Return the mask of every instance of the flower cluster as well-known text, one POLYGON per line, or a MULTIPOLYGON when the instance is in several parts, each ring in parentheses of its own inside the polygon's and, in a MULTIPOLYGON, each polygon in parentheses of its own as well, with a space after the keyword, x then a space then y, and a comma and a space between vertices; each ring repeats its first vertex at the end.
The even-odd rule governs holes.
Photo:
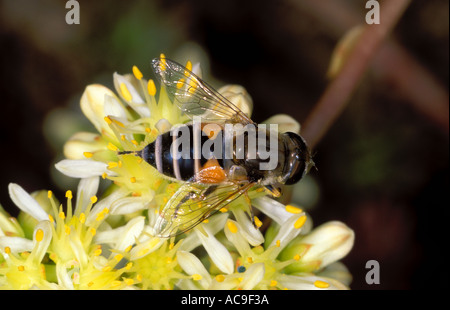
MULTIPOLYGON (((282 204, 266 196, 264 192, 254 190, 247 196, 251 199, 238 198, 222 210, 183 235, 170 238, 159 238, 153 229, 160 210, 181 185, 169 180, 141 158, 117 151, 138 151, 174 126, 188 121, 162 87, 158 92, 153 80, 146 81, 137 67, 133 67, 133 74, 127 75, 114 74, 114 84, 118 94, 100 85, 88 85, 81 99, 81 109, 99 133, 79 132, 72 136, 64 147, 65 159, 56 164, 57 169, 67 176, 80 179, 75 198, 70 190, 66 192, 65 203, 60 203, 51 191, 40 191, 30 194, 17 184, 9 184, 10 198, 21 211, 17 219, 11 217, 0 207, 0 289, 7 289, 126 289, 347 289, 352 277, 339 260, 349 252, 354 242, 354 232, 341 222, 329 222, 313 229, 310 217, 300 207, 282 204), (253 205, 264 223, 255 215, 256 227, 246 214, 253 205), (110 183, 109 188, 99 195, 100 182, 110 183)), ((251 98, 241 86, 231 85, 220 88, 219 92, 249 115, 252 109, 251 98)), ((267 122, 278 122, 280 130, 298 132, 301 126, 287 115, 276 115, 267 122)), ((200 76, 200 66, 188 62, 185 66, 200 76)))

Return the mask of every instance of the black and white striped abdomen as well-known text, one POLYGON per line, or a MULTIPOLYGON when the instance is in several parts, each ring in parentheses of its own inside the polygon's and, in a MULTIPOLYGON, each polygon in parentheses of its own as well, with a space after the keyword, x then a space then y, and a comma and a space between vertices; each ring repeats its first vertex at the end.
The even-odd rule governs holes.
MULTIPOLYGON (((201 129, 190 125, 183 125, 180 130, 172 130, 158 136, 155 141, 146 146, 141 152, 141 157, 147 162, 158 170, 162 175, 182 181, 186 181, 192 178, 205 164, 212 156, 214 151, 214 146, 220 145, 223 150, 223 135, 217 135, 211 139, 206 135, 202 134, 201 129), (211 152, 204 152, 205 145, 212 145, 211 152)), ((223 169, 223 163, 222 156, 216 158, 223 169)))

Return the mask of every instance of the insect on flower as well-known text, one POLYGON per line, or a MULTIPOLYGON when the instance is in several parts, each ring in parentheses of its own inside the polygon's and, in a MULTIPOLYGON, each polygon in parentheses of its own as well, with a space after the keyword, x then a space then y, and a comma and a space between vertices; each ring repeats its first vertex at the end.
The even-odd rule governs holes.
POLYGON ((278 184, 293 184, 299 181, 314 164, 309 150, 303 138, 292 132, 280 133, 265 126, 256 124, 236 106, 193 73, 190 69, 166 58, 157 58, 152 61, 152 67, 165 90, 178 106, 194 122, 174 128, 168 132, 160 134, 155 140, 139 151, 122 151, 118 155, 129 154, 140 156, 167 178, 183 183, 162 209, 155 225, 155 230, 159 237, 171 237, 191 229, 234 200, 243 195, 247 196, 247 192, 254 187, 263 188, 275 196, 279 196, 278 184))

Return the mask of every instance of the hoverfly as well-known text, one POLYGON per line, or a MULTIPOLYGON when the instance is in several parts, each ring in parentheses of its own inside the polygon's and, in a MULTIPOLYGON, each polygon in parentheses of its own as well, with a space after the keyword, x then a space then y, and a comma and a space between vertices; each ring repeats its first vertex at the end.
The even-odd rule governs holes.
MULTIPOLYGON (((191 229, 225 206, 255 187, 265 188, 276 195, 277 191, 273 184, 293 184, 299 181, 314 164, 307 146, 303 138, 295 133, 289 132, 280 134, 276 133, 277 145, 276 154, 278 158, 275 167, 269 170, 260 170, 260 164, 267 161, 256 151, 250 156, 251 151, 245 143, 239 150, 242 156, 237 157, 238 148, 236 142, 241 137, 248 138, 248 131, 228 135, 222 134, 226 125, 239 124, 243 126, 252 126, 258 130, 258 126, 235 105, 184 66, 165 58, 157 58, 152 61, 153 70, 167 93, 184 113, 192 119, 197 116, 201 118, 200 126, 189 124, 185 126, 187 138, 192 142, 185 156, 181 156, 173 146, 179 134, 172 131, 160 134, 155 140, 140 151, 134 152, 122 152, 122 154, 132 153, 141 157, 167 178, 181 183, 180 187, 161 210, 154 228, 159 237, 172 237, 191 229), (233 146, 231 156, 207 156, 194 152, 207 144, 216 144, 224 148, 233 146), (214 134, 198 135, 198 130, 203 130, 212 124, 216 125, 214 134)), ((257 144, 262 140, 258 139, 257 144)))

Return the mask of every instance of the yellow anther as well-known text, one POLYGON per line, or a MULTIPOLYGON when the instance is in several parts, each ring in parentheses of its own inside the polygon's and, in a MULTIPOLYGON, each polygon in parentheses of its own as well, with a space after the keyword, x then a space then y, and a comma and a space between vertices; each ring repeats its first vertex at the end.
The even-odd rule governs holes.
POLYGON ((90 158, 93 157, 93 153, 91 152, 83 152, 83 154, 86 158, 90 158))
POLYGON ((94 252, 94 256, 100 256, 102 252, 102 249, 100 248, 96 249, 94 252))
POLYGON ((314 283, 314 287, 315 286, 318 288, 327 288, 331 285, 328 283, 320 280, 316 280, 314 283))
POLYGON ((145 127, 145 131, 146 133, 150 133, 151 131, 152 130, 148 127, 145 127))
POLYGON ((176 86, 179 90, 180 89, 183 87, 185 80, 186 79, 182 78, 177 82, 176 86))
POLYGON ((137 146, 138 145, 140 144, 135 140, 134 139, 130 141, 132 142, 132 143, 137 146))
POLYGON ((96 203, 98 199, 97 196, 96 197, 95 195, 91 197, 90 200, 92 204, 96 203))
POLYGON ((7 246, 7 247, 4 248, 4 250, 6 254, 10 254, 11 252, 11 248, 7 246))
POLYGON ((120 90, 123 97, 126 101, 130 101, 132 100, 132 96, 129 91, 125 83, 121 83, 120 86, 120 90))
POLYGON ((65 226, 65 233, 66 235, 70 235, 71 230, 70 226, 66 225, 65 226))
POLYGON ((104 208, 101 212, 105 213, 103 214, 108 214, 109 213, 109 209, 108 208, 104 208))
POLYGON ((47 194, 48 198, 51 199, 53 194, 51 190, 49 190, 47 194))
POLYGON ((109 125, 112 124, 112 121, 110 117, 109 116, 105 116, 104 118, 105 122, 109 125))
POLYGON ((226 213, 228 211, 227 208, 224 207, 218 210, 222 213, 226 213))
POLYGON ((121 168, 123 164, 123 163, 120 159, 118 162, 118 167, 121 168))
POLYGON ((174 242, 171 242, 169 245, 169 250, 172 250, 173 249, 175 245, 174 242))
POLYGON ((301 258, 299 254, 296 254, 293 259, 297 261, 301 259, 299 258, 301 258))
POLYGON ((48 217, 50 222, 53 223, 54 223, 54 219, 52 215, 49 214, 48 217))
POLYGON ((91 228, 90 231, 93 237, 94 236, 96 235, 96 229, 95 228, 91 228))
POLYGON ((167 264, 171 264, 173 262, 172 258, 168 257, 167 256, 166 261, 167 264))
POLYGON ((38 229, 36 232, 36 233, 35 237, 37 242, 41 242, 43 240, 44 234, 43 230, 42 229, 38 229))
POLYGON ((203 277, 199 274, 193 274, 192 276, 193 280, 198 281, 202 279, 203 277))
POLYGON ((263 224, 256 215, 255 217, 254 215, 254 221, 257 227, 260 228, 263 224))
POLYGON ((112 267, 108 265, 102 268, 103 273, 104 272, 108 272, 111 271, 112 267))
POLYGON ((72 191, 71 190, 67 190, 65 196, 66 198, 71 199, 73 198, 72 191))
POLYGON ((281 243, 280 239, 279 241, 278 239, 276 242, 276 247, 280 247, 281 243))
POLYGON ((118 167, 118 163, 116 162, 109 162, 107 168, 110 169, 118 167))
POLYGON ((290 213, 297 214, 301 213, 302 212, 304 211, 300 208, 298 208, 294 206, 290 205, 286 205, 285 210, 290 213))
POLYGON ((139 282, 141 282, 143 278, 144 277, 140 274, 137 274, 136 276, 136 280, 139 282))
POLYGON ((138 157, 140 158, 137 159, 137 163, 140 164, 143 162, 143 158, 138 157))
POLYGON ((208 223, 209 221, 209 219, 206 219, 201 222, 203 223, 208 223))
POLYGON ((301 216, 299 219, 298 218, 294 224, 294 228, 297 229, 301 228, 304 224, 306 221, 307 217, 305 215, 301 216))
POLYGON ((118 151, 118 147, 113 144, 110 142, 109 142, 107 146, 107 148, 113 151, 118 151))
POLYGON ((128 252, 132 249, 132 245, 129 245, 129 246, 125 248, 125 252, 128 252))
POLYGON ((166 69, 166 64, 167 66, 165 56, 162 52, 160 55, 161 61, 160 66, 160 70, 165 71, 166 69))
POLYGON ((85 213, 81 213, 79 216, 79 222, 82 224, 84 224, 86 219, 85 213))
POLYGON ((155 96, 157 89, 156 91, 156 87, 154 81, 151 79, 150 79, 147 84, 147 90, 150 96, 155 96))
POLYGON ((93 280, 92 282, 91 280, 87 285, 89 286, 87 287, 92 287, 94 284, 93 280))
POLYGON ((225 276, 223 275, 217 275, 215 278, 216 281, 219 282, 223 282, 225 280, 225 276))
POLYGON ((65 218, 65 214, 62 210, 61 213, 60 211, 58 215, 60 219, 64 220, 65 218))
POLYGON ((126 136, 125 135, 121 135, 121 140, 124 141, 126 140, 126 136))
POLYGON ((274 287, 279 283, 275 280, 271 280, 270 285, 270 287, 274 287))
POLYGON ((103 173, 102 174, 102 179, 106 179, 107 177, 107 173, 105 172, 103 173))
POLYGON ((141 80, 143 76, 143 75, 137 66, 133 66, 132 69, 132 71, 134 75, 137 78, 135 79, 141 80))
MULTIPOLYGON (((193 66, 191 61, 188 60, 185 67, 186 67, 187 70, 192 71, 193 66)), ((188 72, 187 74, 189 74, 188 72)))
POLYGON ((20 270, 21 272, 25 270, 25 267, 22 265, 21 265, 17 267, 19 272, 20 270))
POLYGON ((238 230, 238 228, 234 222, 230 221, 228 221, 227 224, 228 229, 233 233, 236 233, 238 230))
POLYGON ((124 283, 125 281, 126 285, 130 286, 134 284, 134 280, 130 278, 124 278, 124 283))
POLYGON ((251 257, 247 257, 248 264, 249 263, 253 263, 253 258, 251 257))
POLYGON ((130 270, 132 268, 133 264, 132 262, 128 262, 125 267, 126 270, 130 270))
POLYGON ((114 258, 118 263, 121 259, 122 261, 123 255, 121 254, 116 254, 114 257, 114 258))

